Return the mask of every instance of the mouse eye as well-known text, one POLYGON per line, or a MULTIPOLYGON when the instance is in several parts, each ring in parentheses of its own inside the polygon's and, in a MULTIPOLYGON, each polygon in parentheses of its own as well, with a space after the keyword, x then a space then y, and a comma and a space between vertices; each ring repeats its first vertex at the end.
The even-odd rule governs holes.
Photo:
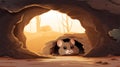
POLYGON ((67 49, 66 45, 65 47, 64 45, 63 49, 67 49))
POLYGON ((73 46, 69 47, 72 49, 75 47, 73 46))

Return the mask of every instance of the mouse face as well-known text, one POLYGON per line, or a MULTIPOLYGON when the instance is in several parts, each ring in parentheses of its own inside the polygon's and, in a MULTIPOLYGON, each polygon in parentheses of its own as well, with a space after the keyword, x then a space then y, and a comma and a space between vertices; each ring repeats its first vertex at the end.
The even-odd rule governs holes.
POLYGON ((75 46, 75 41, 72 39, 71 38, 69 42, 65 42, 61 40, 58 40, 57 43, 58 48, 59 47, 58 51, 59 55, 75 55, 79 54, 79 50, 77 46, 75 46))

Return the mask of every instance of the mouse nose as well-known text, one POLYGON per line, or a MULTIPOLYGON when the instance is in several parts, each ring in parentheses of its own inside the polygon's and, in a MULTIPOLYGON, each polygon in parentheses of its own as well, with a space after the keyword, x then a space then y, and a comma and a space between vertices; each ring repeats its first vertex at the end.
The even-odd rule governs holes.
POLYGON ((68 54, 72 54, 73 52, 73 50, 66 50, 65 53, 68 54))

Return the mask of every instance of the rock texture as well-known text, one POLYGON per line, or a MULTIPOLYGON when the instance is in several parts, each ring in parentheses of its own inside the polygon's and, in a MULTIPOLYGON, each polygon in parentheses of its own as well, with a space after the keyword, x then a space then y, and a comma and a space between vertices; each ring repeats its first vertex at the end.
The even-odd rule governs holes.
POLYGON ((117 42, 108 35, 108 32, 113 29, 115 28, 119 28, 120 26, 120 6, 120 2, 117 0, 76 0, 54 0, 11 0, 0 0, 0 39, 0 56, 9 56, 15 58, 35 58, 42 57, 33 53, 22 47, 22 46, 26 47, 25 46, 26 39, 23 33, 23 30, 26 24, 28 24, 32 17, 46 12, 50 10, 51 9, 59 11, 67 14, 73 18, 78 19, 81 21, 82 26, 86 29, 86 33, 88 37, 92 44, 92 50, 85 55, 87 57, 97 57, 111 55, 120 55, 120 43, 117 42), (98 3, 102 3, 103 4, 98 4, 98 3))

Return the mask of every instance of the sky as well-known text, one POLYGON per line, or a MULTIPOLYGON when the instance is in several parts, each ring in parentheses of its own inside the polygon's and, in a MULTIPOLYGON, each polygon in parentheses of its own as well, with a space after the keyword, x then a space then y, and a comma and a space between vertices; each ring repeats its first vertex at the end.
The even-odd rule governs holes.
MULTIPOLYGON (((40 21, 40 26, 48 26, 49 25, 52 29, 54 31, 64 33, 65 31, 64 30, 64 26, 62 24, 63 22, 65 26, 66 24, 65 25, 66 20, 65 22, 66 19, 66 15, 67 16, 69 21, 68 20, 69 26, 71 26, 70 32, 80 33, 84 33, 85 31, 85 30, 81 25, 79 20, 75 19, 71 19, 68 15, 57 11, 51 10, 47 12, 42 14, 43 15, 39 15, 40 21)), ((35 28, 36 24, 36 18, 33 18, 30 22, 25 28, 24 30, 28 32, 33 32, 31 33, 36 32, 36 26, 35 28)))

